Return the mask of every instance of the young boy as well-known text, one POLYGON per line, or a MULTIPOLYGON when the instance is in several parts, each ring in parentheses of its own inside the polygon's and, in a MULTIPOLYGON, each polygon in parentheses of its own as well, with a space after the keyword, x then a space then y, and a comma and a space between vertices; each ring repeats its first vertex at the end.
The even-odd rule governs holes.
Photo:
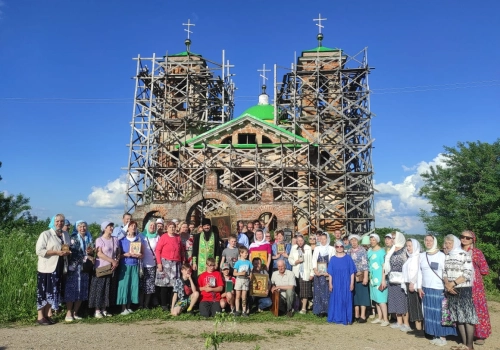
MULTIPOLYGON (((258 306, 258 312, 262 312, 263 310, 268 308, 272 306, 272 301, 270 297, 252 297, 253 305, 257 304, 258 306)), ((262 267, 262 262, 260 258, 256 257, 252 260, 253 269, 252 270, 252 274, 264 274, 268 276, 268 288, 270 289, 271 285, 267 271, 265 271, 262 267)))
POLYGON ((221 275, 219 271, 215 271, 216 261, 214 258, 207 258, 206 263, 207 271, 203 272, 198 278, 198 284, 200 291, 201 297, 199 306, 200 316, 207 317, 213 317, 217 313, 222 311, 220 305, 220 298, 224 283, 221 275))
POLYGON ((234 270, 233 274, 236 278, 236 283, 235 288, 236 292, 235 305, 236 310, 235 315, 240 316, 248 317, 247 300, 247 296, 249 288, 251 277, 251 272, 253 267, 251 263, 247 260, 248 256, 248 249, 242 245, 239 249, 239 257, 238 261, 234 265, 234 270), (239 309, 241 304, 241 310, 239 309))
POLYGON ((230 268, 233 269, 235 263, 238 259, 239 253, 237 246, 237 239, 235 235, 230 235, 228 241, 228 247, 223 250, 222 254, 221 263, 221 267, 224 262, 230 263, 229 264, 230 268))
POLYGON ((187 309, 187 313, 191 312, 199 297, 199 293, 196 289, 196 286, 192 279, 191 274, 192 274, 191 267, 188 263, 184 263, 181 268, 181 277, 175 280, 173 290, 172 304, 171 311, 172 316, 178 316, 183 311, 187 309))
POLYGON ((228 304, 229 305, 232 313, 234 313, 234 296, 235 292, 234 288, 235 284, 235 278, 230 275, 230 267, 228 262, 221 264, 222 276, 224 284, 224 288, 221 295, 220 304, 222 311, 224 312, 228 304))

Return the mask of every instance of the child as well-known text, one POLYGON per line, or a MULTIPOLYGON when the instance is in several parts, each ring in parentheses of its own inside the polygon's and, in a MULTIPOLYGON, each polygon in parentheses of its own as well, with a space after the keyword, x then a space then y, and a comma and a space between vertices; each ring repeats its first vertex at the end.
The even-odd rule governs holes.
MULTIPOLYGON (((262 312, 263 310, 272 306, 272 301, 270 297, 257 297, 253 296, 252 299, 254 305, 257 304, 258 306, 258 312, 262 312)), ((263 274, 268 275, 268 288, 270 289, 271 285, 267 271, 265 271, 262 267, 262 262, 260 258, 257 257, 252 260, 253 269, 252 270, 252 274, 263 274)))
POLYGON ((215 271, 216 261, 214 258, 207 258, 206 263, 207 271, 203 272, 198 278, 198 285, 200 288, 201 298, 199 306, 200 316, 207 317, 213 317, 217 313, 222 311, 220 305, 220 298, 224 283, 221 275, 219 271, 215 271))
POLYGON ((191 312, 199 297, 199 293, 196 289, 195 283, 193 281, 191 276, 192 272, 189 263, 184 263, 181 268, 181 277, 176 279, 174 283, 173 291, 172 304, 171 312, 172 316, 178 316, 183 311, 187 309, 187 313, 191 312))
POLYGON ((234 270, 233 274, 236 278, 236 282, 235 286, 236 294, 235 305, 236 309, 235 316, 241 316, 248 317, 247 300, 247 296, 249 288, 251 277, 251 272, 253 267, 251 263, 247 260, 248 256, 248 249, 242 245, 239 249, 239 259, 234 265, 234 270), (240 311, 240 297, 241 299, 241 311, 240 311))
POLYGON ((228 247, 224 249, 222 253, 221 266, 225 262, 229 263, 230 268, 233 269, 235 263, 238 259, 239 253, 237 246, 237 239, 235 235, 230 235, 229 238, 228 243, 228 247))
POLYGON ((235 282, 235 278, 230 275, 230 267, 228 262, 221 264, 222 276, 224 284, 225 283, 223 291, 221 295, 220 305, 223 312, 228 304, 231 309, 231 313, 234 313, 234 297, 235 289, 234 291, 235 282), (231 286, 229 291, 229 285, 231 286))

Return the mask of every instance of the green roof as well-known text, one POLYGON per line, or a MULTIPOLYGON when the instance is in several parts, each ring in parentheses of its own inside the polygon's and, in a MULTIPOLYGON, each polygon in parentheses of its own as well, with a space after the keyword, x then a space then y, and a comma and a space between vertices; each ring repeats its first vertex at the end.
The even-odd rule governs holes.
POLYGON ((193 138, 189 139, 185 141, 185 145, 196 144, 200 140, 208 135, 212 133, 216 133, 221 130, 228 128, 228 129, 233 125, 240 122, 242 118, 246 118, 245 117, 254 119, 258 122, 263 124, 263 126, 268 127, 282 134, 284 134, 300 143, 309 143, 308 140, 296 134, 294 134, 288 131, 273 124, 265 122, 258 118, 249 114, 242 113, 244 114, 242 116, 227 122, 216 127, 193 138))
POLYGON ((341 51, 341 49, 335 48, 330 48, 322 46, 319 46, 313 49, 301 51, 304 53, 305 52, 328 52, 341 51))
POLYGON ((255 118, 262 120, 274 120, 274 108, 273 106, 268 104, 267 105, 261 104, 263 105, 256 105, 252 107, 249 108, 242 113, 241 116, 247 115, 247 114, 255 118))
POLYGON ((191 52, 183 51, 185 52, 176 53, 178 54, 168 55, 168 57, 179 57, 191 55, 192 56, 197 56, 202 57, 202 55, 191 52))

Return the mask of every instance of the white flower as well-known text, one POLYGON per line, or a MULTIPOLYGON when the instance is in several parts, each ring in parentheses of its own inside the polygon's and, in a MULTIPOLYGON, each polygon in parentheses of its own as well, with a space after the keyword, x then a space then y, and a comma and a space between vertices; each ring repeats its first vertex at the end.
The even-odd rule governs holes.
POLYGON ((375 262, 371 265, 374 270, 378 270, 380 268, 380 264, 379 266, 378 262, 375 262))
POLYGON ((379 281, 378 278, 375 278, 372 280, 374 285, 377 285, 379 281))

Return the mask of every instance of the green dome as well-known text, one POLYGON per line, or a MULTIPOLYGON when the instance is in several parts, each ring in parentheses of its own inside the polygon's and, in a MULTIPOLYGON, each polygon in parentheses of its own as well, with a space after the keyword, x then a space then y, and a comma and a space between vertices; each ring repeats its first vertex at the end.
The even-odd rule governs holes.
POLYGON ((271 105, 267 104, 265 105, 256 105, 252 107, 249 108, 242 113, 241 116, 248 115, 249 115, 258 119, 266 121, 274 121, 274 107, 271 105))

